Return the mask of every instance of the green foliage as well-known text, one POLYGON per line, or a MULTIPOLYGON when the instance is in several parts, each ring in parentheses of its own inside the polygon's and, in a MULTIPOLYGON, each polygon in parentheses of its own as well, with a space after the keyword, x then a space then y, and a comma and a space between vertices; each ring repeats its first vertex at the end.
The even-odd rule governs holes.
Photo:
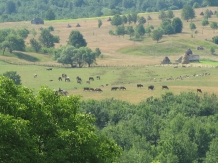
POLYGON ((38 53, 42 47, 38 41, 34 38, 30 39, 30 44, 31 46, 35 51, 36 52, 38 53))
POLYGON ((174 14, 172 10, 167 10, 166 13, 166 17, 170 19, 174 18, 175 15, 174 14))
POLYGON ((218 138, 217 137, 215 138, 211 141, 210 148, 206 155, 206 159, 205 159, 204 163, 213 163, 218 161, 217 152, 218 154, 218 138))
POLYGON ((96 54, 97 56, 96 52, 93 52, 90 48, 86 47, 80 47, 78 51, 80 55, 82 55, 83 60, 88 66, 89 67, 92 65, 90 64, 94 64, 96 60, 96 54))
POLYGON ((158 41, 162 39, 163 33, 163 31, 159 29, 157 29, 153 31, 152 34, 152 39, 158 42, 158 41))
POLYGON ((122 17, 120 15, 116 14, 117 15, 114 15, 111 21, 111 24, 115 26, 118 26, 122 24, 122 17))
POLYGON ((15 84, 20 85, 21 83, 21 79, 20 75, 18 75, 16 71, 8 71, 4 73, 3 72, 3 76, 4 76, 12 80, 15 84))
POLYGON ((127 15, 122 15, 122 23, 125 24, 126 24, 128 20, 126 16, 127 15))
POLYGON ((181 17, 188 22, 190 18, 192 20, 194 17, 195 19, 195 13, 194 9, 190 6, 189 5, 185 5, 182 10, 181 17))
POLYGON ((54 27, 53 26, 49 26, 48 29, 50 31, 54 31, 54 27))
POLYGON ((30 33, 28 29, 24 28, 25 29, 21 29, 17 31, 18 35, 24 39, 26 39, 28 37, 29 33, 30 33))
POLYGON ((136 26, 134 30, 135 34, 138 34, 140 38, 141 37, 144 36, 145 32, 145 29, 143 25, 141 24, 140 24, 136 26))
POLYGON ((180 18, 177 17, 172 20, 172 25, 175 31, 175 33, 181 33, 183 28, 183 24, 180 18))
POLYGON ((214 36, 212 39, 212 41, 216 44, 218 44, 218 36, 214 36))
POLYGON ((161 25, 162 31, 163 29, 163 34, 167 34, 168 35, 176 33, 175 32, 175 30, 171 23, 172 22, 168 19, 166 19, 162 21, 161 25))
POLYGON ((54 12, 52 12, 54 11, 50 9, 46 12, 45 19, 48 20, 55 20, 56 17, 54 12))
POLYGON ((54 47, 54 37, 50 32, 48 29, 42 29, 40 34, 39 39, 40 43, 45 47, 50 48, 50 47, 54 47))
POLYGON ((78 31, 73 30, 73 32, 72 30, 69 36, 68 43, 68 45, 71 45, 77 48, 82 47, 88 46, 87 45, 86 40, 84 39, 82 34, 78 31))
POLYGON ((138 23, 144 25, 146 23, 146 19, 142 16, 140 17, 138 17, 138 23))
POLYGON ((207 19, 203 19, 201 24, 203 25, 201 26, 206 26, 210 23, 209 22, 207 19))
POLYGON ((134 22, 135 25, 136 23, 138 18, 138 14, 139 13, 135 12, 131 14, 131 18, 132 22, 134 22))
POLYGON ((189 25, 189 26, 192 31, 197 28, 196 27, 196 26, 192 21, 189 25))
POLYGON ((211 21, 210 26, 213 30, 215 33, 215 31, 218 27, 218 26, 217 22, 212 22, 211 21))
POLYGON ((132 22, 132 15, 130 14, 127 15, 127 20, 129 24, 129 26, 132 22))
POLYGON ((122 25, 118 26, 116 28, 116 35, 120 36, 120 35, 124 36, 125 34, 125 27, 122 25))
POLYGON ((159 12, 158 18, 162 20, 166 19, 167 17, 166 12, 165 14, 165 10, 164 12, 163 10, 159 12))
POLYGON ((211 18, 211 11, 209 9, 205 9, 207 10, 204 12, 204 18, 206 19, 211 18))
POLYGON ((215 52, 215 50, 212 46, 210 49, 210 53, 213 55, 215 52))
POLYGON ((4 77, 0 77, 0 100, 0 122, 1 142, 0 157, 2 162, 24 162, 29 163, 33 162, 38 163, 61 162, 75 162, 80 163, 89 162, 102 163, 115 162, 120 155, 121 150, 113 141, 101 134, 97 134, 94 124, 95 118, 91 115, 80 111, 80 96, 74 96, 64 97, 55 93, 54 91, 45 87, 41 87, 36 97, 33 92, 33 91, 25 87, 16 85, 10 80, 4 77), (12 150, 5 150, 7 149, 14 149, 12 150))
POLYGON ((130 40, 133 35, 134 35, 134 31, 133 26, 127 26, 126 31, 126 35, 127 33, 130 37, 130 40))
POLYGON ((109 34, 113 36, 114 34, 115 36, 115 32, 113 30, 109 30, 109 34))

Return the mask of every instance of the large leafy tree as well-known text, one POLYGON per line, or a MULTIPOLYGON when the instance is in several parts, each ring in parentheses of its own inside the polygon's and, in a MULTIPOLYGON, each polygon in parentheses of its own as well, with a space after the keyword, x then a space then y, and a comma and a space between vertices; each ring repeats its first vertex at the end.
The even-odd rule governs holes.
POLYGON ((111 23, 112 25, 117 26, 121 25, 123 23, 122 18, 120 15, 117 14, 113 16, 111 23))
POLYGON ((217 157, 218 149, 218 138, 214 138, 211 143, 210 146, 210 150, 207 152, 205 161, 203 162, 206 163, 211 163, 218 162, 218 155, 217 157))
POLYGON ((122 25, 118 26, 116 28, 116 33, 119 37, 120 35, 123 36, 125 35, 125 27, 122 25))
POLYGON ((90 48, 86 47, 82 47, 80 48, 79 49, 79 53, 81 54, 84 61, 88 66, 89 68, 94 62, 95 64, 97 54, 95 53, 97 52, 92 51, 90 48))
POLYGON ((31 46, 35 51, 36 52, 38 53, 40 50, 42 46, 41 45, 35 38, 31 38, 33 39, 30 39, 30 42, 31 46))
POLYGON ((70 34, 69 37, 68 41, 68 45, 71 45, 77 48, 82 47, 88 46, 87 45, 87 43, 85 39, 84 39, 82 34, 78 31, 73 30, 70 34))
POLYGON ((146 19, 142 16, 140 17, 138 17, 138 23, 143 25, 144 24, 146 23, 146 19))
POLYGON ((51 34, 49 29, 42 29, 39 37, 39 40, 42 45, 48 48, 53 47, 54 47, 55 43, 54 45, 54 36, 51 34))
POLYGON ((193 8, 189 5, 185 5, 182 10, 181 15, 182 18, 188 22, 189 20, 195 18, 195 12, 193 8))
POLYGON ((204 26, 207 26, 209 23, 208 19, 203 19, 201 23, 202 27, 203 27, 202 30, 202 35, 203 33, 204 26))
POLYGON ((135 32, 135 33, 139 34, 140 37, 144 36, 145 32, 145 29, 143 25, 141 24, 140 24, 136 26, 134 30, 135 32))
POLYGON ((215 31, 218 27, 218 26, 217 22, 212 22, 211 21, 210 26, 213 30, 214 33, 215 31))
POLYGON ((180 18, 177 17, 173 19, 172 22, 172 26, 174 27, 175 33, 181 33, 183 28, 183 24, 180 18))
POLYGON ((120 154, 120 149, 114 142, 99 134, 97 134, 94 125, 95 119, 92 114, 87 114, 80 111, 80 96, 74 96, 64 97, 55 93, 54 91, 46 87, 42 87, 36 97, 33 92, 33 91, 25 87, 16 85, 10 80, 4 77, 0 77, 0 107, 0 124, 1 140, 0 157, 2 162, 49 163, 72 162, 81 163, 88 162, 103 163, 114 162, 120 154))
POLYGON ((133 26, 127 26, 126 31, 126 33, 130 36, 130 40, 131 38, 134 34, 134 31, 133 26))
POLYGON ((157 29, 153 31, 152 34, 152 39, 158 42, 158 41, 162 39, 163 33, 163 31, 159 29, 157 29))

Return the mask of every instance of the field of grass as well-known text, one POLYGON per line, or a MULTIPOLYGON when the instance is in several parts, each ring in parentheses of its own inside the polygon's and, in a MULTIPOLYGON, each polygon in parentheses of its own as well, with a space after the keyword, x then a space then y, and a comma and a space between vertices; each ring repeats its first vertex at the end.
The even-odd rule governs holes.
MULTIPOLYGON (((52 59, 52 55, 39 54, 30 52, 16 52, 10 53, 6 52, 4 56, 0 55, 0 59, 12 63, 37 64, 35 65, 17 65, 5 63, 0 61, 0 74, 9 71, 17 71, 21 77, 23 85, 32 88, 37 92, 40 86, 45 85, 52 89, 56 89, 61 88, 67 90, 70 94, 81 95, 83 99, 92 99, 115 98, 135 103, 139 102, 144 99, 151 96, 158 97, 163 93, 167 91, 171 91, 176 94, 185 91, 194 91, 198 88, 201 88, 203 92, 214 93, 218 93, 218 86, 217 81, 218 77, 216 68, 208 68, 212 66, 218 66, 218 46, 211 42, 212 37, 218 35, 216 30, 215 34, 212 29, 208 26, 203 29, 201 25, 202 17, 199 13, 207 8, 196 9, 196 18, 192 20, 196 24, 198 33, 191 38, 192 31, 189 28, 189 22, 183 21, 183 32, 180 34, 165 36, 157 43, 150 38, 147 34, 143 37, 141 41, 135 41, 129 40, 129 36, 120 37, 108 35, 108 31, 116 29, 107 21, 108 17, 81 19, 73 19, 63 20, 45 21, 45 25, 31 25, 30 21, 20 22, 11 22, 1 23, 0 29, 7 28, 11 28, 15 29, 26 28, 30 30, 35 29, 37 32, 36 38, 38 38, 40 32, 39 28, 46 28, 52 25, 55 29, 52 34, 60 36, 60 43, 56 44, 55 47, 66 45, 69 35, 72 30, 79 30, 83 35, 87 42, 89 47, 93 49, 97 47, 101 49, 102 57, 97 59, 97 67, 73 69, 69 68, 54 67, 52 71, 46 71, 46 66, 35 66, 38 65, 54 65, 61 66, 57 62, 52 59), (184 68, 180 65, 178 69, 173 68, 173 66, 158 66, 166 55, 173 62, 181 56, 190 47, 194 54, 199 54, 201 59, 200 63, 192 63, 193 66, 184 68), (210 73, 210 76, 203 76, 186 78, 183 80, 165 80, 170 77, 174 78, 186 75, 201 74, 206 72, 210 73), (83 88, 88 86, 95 88, 100 87, 103 91, 102 93, 92 92, 84 92, 83 88), (72 82, 59 82, 58 78, 62 73, 66 73, 70 78, 72 82), (89 85, 85 82, 91 76, 95 77, 96 75, 100 75, 102 80, 96 80, 89 85), (125 91, 111 91, 111 86, 124 86, 128 89, 125 91), (81 85, 76 83, 76 76, 80 76, 84 81, 81 85), (151 84, 155 86, 155 91, 147 90, 147 86, 151 84), (203 46, 205 50, 200 51, 196 50, 196 46, 203 46), (98 19, 102 20, 103 24, 100 29, 98 27, 98 19), (170 90, 162 90, 161 87, 163 85, 169 86, 170 90), (211 46, 215 49, 215 54, 211 56, 210 51, 211 46), (135 86, 140 83, 145 86, 140 89, 135 86), (78 28, 75 26, 78 22, 82 26, 78 28), (67 28, 67 24, 71 24, 72 28, 67 28), (37 78, 33 78, 34 74, 38 74, 37 78)), ((138 15, 147 17, 149 14, 152 18, 152 21, 146 22, 145 26, 152 25, 156 28, 162 23, 158 18, 158 13, 141 13, 138 15)), ((30 34, 26 40, 26 45, 29 46, 29 40, 34 37, 30 34)), ((217 22, 218 18, 213 15, 209 22, 213 21, 217 22)), ((175 16, 180 17, 181 11, 174 11, 175 16)), ((216 11, 216 7, 209 7, 212 11, 216 11)))

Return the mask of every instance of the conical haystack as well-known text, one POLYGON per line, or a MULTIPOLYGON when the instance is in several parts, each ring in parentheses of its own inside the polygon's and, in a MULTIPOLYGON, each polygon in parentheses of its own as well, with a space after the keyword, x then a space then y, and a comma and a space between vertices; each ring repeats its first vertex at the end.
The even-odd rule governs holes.
POLYGON ((171 64, 171 63, 170 59, 166 56, 161 63, 162 64, 171 64))
POLYGON ((182 62, 180 63, 185 64, 189 64, 190 63, 189 58, 189 56, 185 53, 183 57, 182 58, 182 62))
POLYGON ((190 48, 188 49, 186 49, 188 50, 184 53, 188 55, 192 54, 192 52, 190 48))
POLYGON ((77 27, 81 27, 79 23, 75 26, 77 27))
POLYGON ((200 15, 204 15, 203 11, 202 13, 201 11, 200 15))
POLYGON ((107 21, 111 21, 112 20, 110 16, 107 20, 107 21))

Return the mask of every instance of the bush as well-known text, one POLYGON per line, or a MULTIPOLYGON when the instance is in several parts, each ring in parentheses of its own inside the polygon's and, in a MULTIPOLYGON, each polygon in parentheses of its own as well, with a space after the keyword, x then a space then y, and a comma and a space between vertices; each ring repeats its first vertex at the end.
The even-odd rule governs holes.
POLYGON ((50 31, 54 31, 54 27, 53 26, 49 26, 48 29, 50 31))
POLYGON ((218 44, 218 36, 216 36, 212 38, 212 41, 216 44, 218 44))

